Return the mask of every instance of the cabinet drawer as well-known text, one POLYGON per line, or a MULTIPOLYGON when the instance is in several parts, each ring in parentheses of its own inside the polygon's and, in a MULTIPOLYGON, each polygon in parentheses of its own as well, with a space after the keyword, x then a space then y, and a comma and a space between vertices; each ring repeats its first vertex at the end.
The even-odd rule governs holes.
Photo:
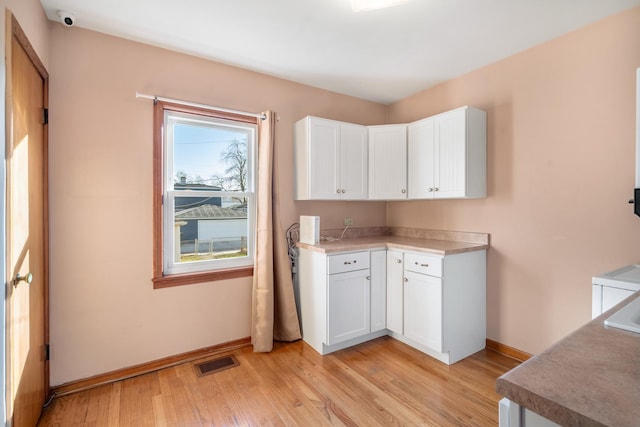
POLYGON ((426 274, 437 277, 442 277, 442 258, 437 256, 407 252, 405 255, 405 270, 411 271, 423 274, 426 274))
POLYGON ((363 252, 359 252, 340 254, 332 255, 328 257, 328 274, 333 274, 365 269, 369 269, 369 254, 368 250, 363 252))

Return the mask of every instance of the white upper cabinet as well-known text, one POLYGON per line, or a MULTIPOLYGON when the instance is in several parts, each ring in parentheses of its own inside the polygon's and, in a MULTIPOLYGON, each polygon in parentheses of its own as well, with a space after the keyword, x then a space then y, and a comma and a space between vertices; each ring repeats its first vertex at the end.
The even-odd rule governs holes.
POLYGON ((475 108, 466 106, 408 124, 365 126, 308 116, 296 123, 294 135, 294 200, 388 200, 486 197, 486 112, 475 108))
POLYGON ((470 107, 463 107, 412 123, 408 125, 408 180, 409 198, 473 198, 486 197, 486 112, 470 107))
POLYGON ((367 198, 367 128, 363 126, 313 117, 306 117, 296 123, 294 135, 294 196, 296 200, 363 200, 367 198))
POLYGON ((386 200, 407 199, 407 125, 396 125, 369 126, 369 199, 386 200))

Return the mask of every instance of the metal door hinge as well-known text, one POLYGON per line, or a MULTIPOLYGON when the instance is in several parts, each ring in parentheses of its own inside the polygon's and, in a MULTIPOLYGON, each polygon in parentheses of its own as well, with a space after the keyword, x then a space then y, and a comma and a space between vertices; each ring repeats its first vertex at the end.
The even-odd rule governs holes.
POLYGON ((48 344, 46 344, 44 345, 45 361, 49 361, 50 359, 50 345, 48 344))
POLYGON ((43 111, 43 124, 46 125, 47 125, 49 120, 48 117, 48 108, 44 108, 43 111))

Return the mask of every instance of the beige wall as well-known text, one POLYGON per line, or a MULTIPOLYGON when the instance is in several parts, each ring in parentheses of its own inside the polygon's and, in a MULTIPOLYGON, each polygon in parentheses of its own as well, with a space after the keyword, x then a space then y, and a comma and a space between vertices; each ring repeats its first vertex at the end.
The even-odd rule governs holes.
MULTIPOLYGON (((39 0, 0 0, 0 10, 10 10, 15 16, 28 38, 43 64, 48 68, 49 60, 49 45, 48 41, 49 27, 49 23, 39 0)), ((3 41, 5 34, 5 16, 3 15, 1 24, 3 41)), ((4 40, 2 45, 4 51, 4 40)))
POLYGON ((276 160, 285 228, 301 214, 320 214, 323 228, 340 228, 343 216, 353 216, 356 226, 387 225, 489 232, 492 236, 488 273, 488 336, 498 341, 535 354, 590 318, 590 276, 637 261, 640 222, 626 202, 633 186, 634 70, 640 66, 640 9, 634 9, 386 107, 184 55, 80 29, 51 24, 49 61, 51 76, 51 303, 52 385, 247 336, 250 318, 250 278, 152 291, 151 281, 151 102, 133 98, 136 91, 250 111, 273 110, 279 113, 276 160), (488 198, 480 200, 390 203, 374 202, 294 202, 292 198, 292 123, 308 114, 364 124, 409 121, 466 104, 484 108, 489 114, 488 198))
POLYGON ((488 337, 530 353, 538 353, 591 318, 591 276, 640 261, 640 219, 632 214, 632 207, 627 202, 634 188, 635 71, 640 65, 640 8, 636 8, 405 99, 389 107, 390 122, 410 121, 466 104, 488 111, 488 197, 482 200, 432 201, 388 203, 387 225, 485 232, 491 233, 491 247, 488 257, 488 337))
POLYGON ((76 28, 68 28, 54 24, 51 33, 50 191, 51 196, 51 384, 55 385, 168 356, 249 336, 251 278, 157 290, 152 288, 152 102, 135 98, 136 91, 255 112, 271 109, 279 114, 275 159, 285 228, 296 221, 300 214, 320 214, 324 226, 341 226, 343 216, 353 216, 358 226, 385 224, 385 203, 344 203, 294 202, 292 196, 292 147, 293 123, 308 114, 366 124, 384 122, 386 110, 384 106, 324 91, 153 47, 76 28))

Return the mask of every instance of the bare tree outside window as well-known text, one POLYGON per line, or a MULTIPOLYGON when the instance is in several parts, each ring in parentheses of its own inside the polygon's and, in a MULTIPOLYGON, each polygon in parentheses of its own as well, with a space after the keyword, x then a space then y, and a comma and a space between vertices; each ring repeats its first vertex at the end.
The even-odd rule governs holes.
MULTIPOLYGON (((245 192, 247 189, 247 140, 234 138, 228 145, 227 149, 221 153, 220 158, 227 166, 224 171, 225 175, 211 175, 212 184, 219 187, 224 191, 234 191, 245 192)), ((246 204, 246 198, 234 197, 233 199, 242 205, 246 204)))

